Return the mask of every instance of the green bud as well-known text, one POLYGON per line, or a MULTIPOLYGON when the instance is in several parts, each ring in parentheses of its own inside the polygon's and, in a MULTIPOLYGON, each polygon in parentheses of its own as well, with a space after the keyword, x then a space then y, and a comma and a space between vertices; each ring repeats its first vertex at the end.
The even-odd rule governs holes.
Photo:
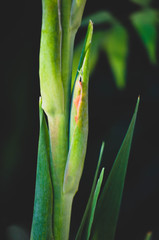
POLYGON ((82 174, 87 145, 88 131, 88 92, 89 70, 89 59, 90 47, 93 31, 93 25, 91 21, 90 21, 87 32, 86 39, 82 54, 81 59, 79 66, 79 72, 78 70, 72 97, 71 115, 70 120, 70 130, 69 151, 66 166, 64 178, 64 183, 63 188, 64 194, 70 192, 75 194, 78 188, 79 182, 82 174))
POLYGON ((41 35, 40 58, 40 85, 42 100, 42 106, 46 114, 52 116, 55 112, 59 113, 63 112, 64 106, 64 100, 63 86, 61 78, 61 30, 61 25, 60 12, 59 8, 60 8, 58 0, 43 0, 42 3, 43 7, 42 26, 41 35))

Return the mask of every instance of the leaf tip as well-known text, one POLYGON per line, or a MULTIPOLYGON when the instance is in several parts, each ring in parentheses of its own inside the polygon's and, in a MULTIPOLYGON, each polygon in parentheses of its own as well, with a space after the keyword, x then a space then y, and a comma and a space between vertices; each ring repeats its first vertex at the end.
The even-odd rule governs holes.
POLYGON ((93 22, 90 18, 89 23, 93 28, 93 22))
POLYGON ((40 95, 39 100, 39 106, 42 106, 42 97, 40 95))
POLYGON ((137 110, 140 102, 140 94, 137 99, 137 105, 136 103, 137 110))

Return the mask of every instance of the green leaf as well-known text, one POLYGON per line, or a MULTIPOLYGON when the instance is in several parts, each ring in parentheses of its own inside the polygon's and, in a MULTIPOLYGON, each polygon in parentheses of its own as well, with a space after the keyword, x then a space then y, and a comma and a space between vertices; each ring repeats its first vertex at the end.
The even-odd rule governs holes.
POLYGON ((157 41, 157 32, 158 34, 157 26, 159 13, 157 10, 151 9, 145 9, 143 10, 132 14, 130 18, 143 43, 147 51, 149 58, 152 63, 156 63, 156 59, 157 41))
POLYGON ((105 50, 113 73, 115 78, 116 86, 120 89, 124 88, 125 87, 126 71, 126 67, 128 51, 128 37, 127 33, 125 29, 122 25, 118 24, 117 24, 108 31, 107 32, 103 46, 103 47, 105 50))
POLYGON ((93 25, 92 21, 89 21, 88 27, 86 35, 85 40, 81 42, 81 45, 80 43, 77 53, 78 51, 76 58, 75 56, 76 61, 76 64, 73 64, 73 70, 74 74, 73 72, 74 77, 73 80, 73 84, 71 85, 74 85, 74 83, 78 75, 80 70, 81 70, 82 66, 84 63, 84 59, 86 58, 86 54, 89 49, 89 55, 90 53, 90 49, 92 42, 93 26, 93 25))
POLYGON ((32 225, 31 236, 31 240, 45 240, 43 239, 51 240, 53 239, 52 230, 52 220, 53 198, 53 193, 51 180, 50 173, 50 168, 49 164, 50 158, 50 153, 49 138, 48 129, 46 124, 45 117, 43 111, 41 107, 41 101, 39 106, 40 116, 40 132, 38 150, 37 168, 36 179, 35 195, 34 206, 33 220, 32 225))
MULTIPOLYGON (((99 52, 101 46, 104 38, 105 36, 105 32, 100 31, 93 33, 93 37, 91 45, 90 54, 90 61, 89 66, 90 70, 90 74, 92 73, 98 60, 99 52)), ((76 76, 77 71, 80 58, 82 49, 84 42, 85 41, 81 41, 76 47, 74 52, 73 61, 72 74, 72 78, 71 89, 73 89, 74 83, 76 76)))
POLYGON ((83 216, 81 223, 79 228, 75 239, 77 240, 84 239, 84 236, 86 236, 87 231, 90 219, 91 213, 92 204, 95 191, 97 180, 98 175, 101 162, 104 149, 104 145, 105 145, 103 141, 101 148, 98 162, 95 174, 93 183, 89 199, 87 204, 86 209, 83 216))
POLYGON ((115 233, 120 207, 122 196, 127 167, 130 150, 133 135, 135 123, 137 115, 138 107, 139 103, 139 99, 138 99, 134 114, 131 121, 129 128, 120 149, 116 158, 113 166, 107 180, 97 206, 93 225, 92 230, 92 235, 91 239, 95 240, 96 239, 101 239, 99 240, 105 239, 114 240, 115 233))
POLYGON ((152 236, 152 232, 148 232, 146 235, 145 240, 151 240, 152 236))
POLYGON ((97 202, 101 187, 103 179, 104 173, 104 167, 102 170, 99 178, 97 184, 93 197, 91 212, 90 219, 89 223, 88 228, 87 238, 85 239, 89 240, 90 234, 91 234, 91 230, 94 218, 95 211, 97 202))

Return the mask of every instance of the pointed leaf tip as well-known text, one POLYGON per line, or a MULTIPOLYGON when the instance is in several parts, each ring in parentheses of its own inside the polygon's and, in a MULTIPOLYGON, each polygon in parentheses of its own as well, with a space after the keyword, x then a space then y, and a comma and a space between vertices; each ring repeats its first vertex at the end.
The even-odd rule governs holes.
POLYGON ((92 238, 90 238, 94 240, 97 239, 103 239, 103 235, 105 239, 114 240, 115 233, 120 207, 124 185, 129 156, 135 124, 136 120, 139 103, 139 98, 138 98, 135 110, 132 119, 125 137, 116 158, 112 168, 105 185, 97 206, 97 210, 96 211, 92 229, 92 238))

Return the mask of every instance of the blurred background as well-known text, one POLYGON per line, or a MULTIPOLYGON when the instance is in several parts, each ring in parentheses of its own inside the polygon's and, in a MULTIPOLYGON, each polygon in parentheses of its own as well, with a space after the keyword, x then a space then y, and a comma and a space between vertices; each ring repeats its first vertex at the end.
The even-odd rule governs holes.
MULTIPOLYGON (((143 239, 147 231, 153 231, 153 240, 159 240, 159 113, 159 7, 156 0, 122 0, 118 1, 112 0, 94 2, 87 0, 84 17, 91 15, 94 23, 94 36, 92 52, 91 71, 89 94, 89 119, 90 125, 87 156, 83 175, 78 193, 75 198, 73 209, 71 235, 73 239, 83 213, 89 195, 102 141, 105 141, 105 148, 102 165, 106 167, 105 174, 106 179, 130 122, 138 96, 139 94, 141 98, 126 179, 122 203, 115 240, 128 239, 138 240, 143 239), (98 16, 93 14, 100 12, 98 16)), ((40 94, 39 81, 39 52, 42 10, 40 1, 17 1, 3 1, 1 8, 1 42, 1 117, 0 180, 0 239, 8 240, 29 239, 33 210, 37 152, 39 127, 38 104, 40 94)), ((77 34, 76 43, 76 48, 74 64, 76 65, 81 42, 86 32, 85 21, 77 34)))

